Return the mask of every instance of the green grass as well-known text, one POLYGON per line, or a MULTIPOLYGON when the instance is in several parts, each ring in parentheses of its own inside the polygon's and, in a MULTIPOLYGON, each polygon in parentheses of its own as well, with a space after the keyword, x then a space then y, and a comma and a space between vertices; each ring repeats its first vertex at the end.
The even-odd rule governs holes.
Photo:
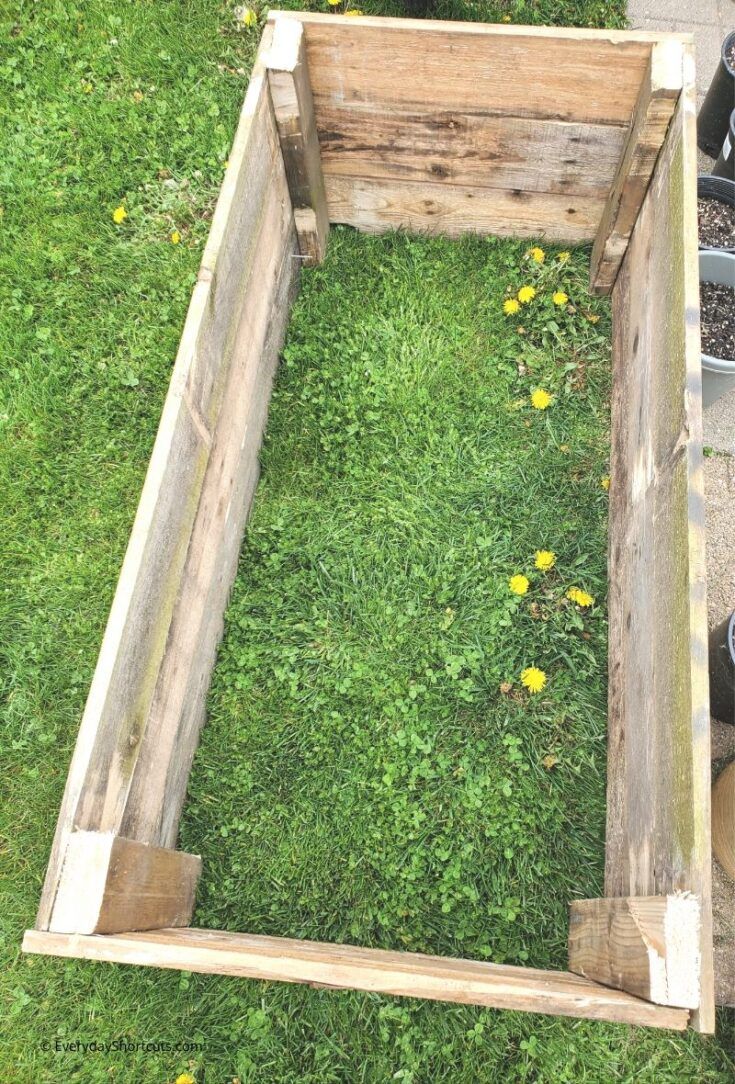
POLYGON ((609 307, 586 301, 586 252, 563 264, 551 250, 541 268, 526 256, 527 243, 474 239, 456 243, 397 235, 378 239, 335 229, 325 266, 304 276, 271 409, 262 476, 210 698, 210 718, 192 775, 183 844, 210 857, 200 895, 199 924, 562 967, 568 898, 600 894, 604 813, 606 626, 605 617, 606 493, 609 356, 609 307), (503 315, 503 299, 525 283, 537 285, 537 297, 515 317, 503 315), (525 693, 519 675, 533 665, 547 672, 548 686, 538 695, 525 693), (565 598, 566 589, 580 583, 597 601, 586 612, 565 598), (547 573, 534 568, 536 550, 553 550, 557 564, 547 573), (547 411, 533 409, 529 395, 540 386, 554 397, 547 411), (509 577, 523 572, 532 584, 523 598, 509 591, 509 577), (557 286, 579 303, 574 313, 551 300, 557 286))
MULTIPOLYGON (((21 931, 32 923, 69 759, 155 431, 175 350, 259 32, 237 30, 230 5, 213 2, 7 3, 0 12, 0 488, 2 502, 0 620, 2 726, 0 1079, 26 1084, 57 1080, 165 1083, 190 1066, 186 1051, 56 1053, 52 1044, 59 1041, 203 1042, 204 1054, 192 1056, 197 1080, 258 1082, 405 1081, 724 1081, 732 1078, 733 1019, 724 1014, 718 1041, 442 1005, 20 956, 21 931), (130 217, 117 229, 110 214, 123 201, 130 217), (168 241, 173 228, 183 235, 178 247, 168 241)), ((563 816, 571 819, 563 844, 592 856, 592 865, 572 872, 575 886, 599 884, 600 791, 594 778, 587 794, 570 786, 581 739, 599 766, 599 705, 591 695, 584 717, 550 731, 533 732, 526 722, 546 716, 538 705, 509 701, 507 731, 523 745, 504 747, 494 710, 488 716, 486 741, 507 763, 512 785, 549 788, 549 841, 563 816), (549 747, 560 764, 542 775, 534 757, 549 747), (573 794, 593 803, 588 827, 573 794)), ((490 895, 480 883, 478 904, 461 899, 446 912, 422 891, 413 896, 414 913, 396 922, 396 895, 381 900, 375 875, 365 900, 377 915, 357 914, 362 933, 375 943, 397 943, 404 931, 435 946, 488 944, 492 958, 561 960, 561 884, 556 883, 544 937, 533 937, 539 917, 491 916, 481 937, 479 910, 490 895)), ((288 910, 283 886, 247 884, 249 869, 227 886, 227 860, 245 861, 253 842, 206 810, 208 744, 203 745, 186 824, 188 839, 208 840, 203 912, 264 928, 303 930, 312 912, 288 910)), ((439 6, 442 15, 621 26, 623 3, 549 2, 439 6)), ((472 665, 483 673, 439 674, 448 701, 467 718, 480 704, 463 702, 461 688, 490 706, 500 670, 517 681, 518 656, 472 665)), ((515 524, 515 547, 505 566, 494 542, 481 588, 501 587, 508 568, 527 559, 540 540, 532 522, 515 524)), ((514 615, 549 672, 548 698, 554 703, 575 670, 547 650, 522 604, 514 615)), ((293 333, 293 366, 314 370, 304 348, 319 326, 317 276, 312 276, 293 333)), ((457 616, 445 630, 419 614, 432 645, 443 641, 467 659, 467 612, 437 596, 438 625, 449 606, 457 616)), ((214 726, 223 726, 244 690, 227 689, 236 659, 224 654, 213 697, 214 726)), ((534 435, 550 442, 568 410, 562 386, 549 416, 531 415, 527 408, 503 417, 507 425, 529 417, 534 435)), ((534 889, 525 850, 497 865, 513 899, 534 889)), ((312 924, 331 936, 348 931, 343 900, 322 900, 312 924)), ((474 845, 489 851, 466 785, 454 810, 474 845)), ((605 504, 595 485, 575 482, 588 496, 573 513, 595 521, 605 504)), ((261 564, 294 555, 280 553, 275 537, 252 535, 261 564)), ((405 635, 400 612, 379 629, 378 647, 405 635)), ((605 589, 594 569, 600 550, 585 552, 590 590, 602 598, 605 589)), ((574 550, 553 534, 563 586, 574 550)), ((581 650, 561 610, 547 627, 581 650)), ((371 795, 372 809, 390 818, 395 790, 371 795)), ((603 610, 588 619, 598 666, 603 610)), ((396 741, 385 745, 396 765, 408 764, 409 752, 396 741)), ((269 695, 291 698, 289 682, 270 676, 269 695)), ((456 755, 458 736, 447 731, 444 747, 425 756, 456 755)), ((232 612, 264 620, 238 592, 232 612)), ((361 851, 366 827, 363 813, 347 846, 361 851)), ((265 732, 247 750, 267 767, 265 732)), ((483 362, 474 345, 462 342, 463 365, 483 362)), ((360 3, 367 12, 399 13, 399 4, 360 3)), ((508 369, 493 386, 529 387, 508 369)), ((279 394, 301 395, 288 367, 279 394)), ((278 472, 278 443, 267 448, 269 478, 278 472)), ((435 833, 423 848, 429 862, 441 861, 435 833)), ((329 816, 359 811, 343 794, 329 816)), ((461 857, 461 877, 470 882, 479 864, 461 857)), ((378 757, 345 734, 345 750, 378 757)), ((437 568, 453 588, 464 570, 437 568)), ((294 402, 304 420, 315 419, 314 404, 294 402)), ((468 583, 461 594, 474 607, 483 599, 468 583)), ((395 516, 379 529, 393 537, 402 524, 395 516)), ((386 424, 394 393, 382 384, 386 424)), ((276 828, 281 814, 274 806, 263 813, 276 828)), ((436 796, 433 781, 421 780, 422 795, 436 796)), ((392 847, 399 835, 381 833, 381 846, 392 847)), ((350 639, 348 665, 362 650, 350 639)), ((396 828, 412 832, 403 809, 396 828)), ((338 756, 336 734, 323 755, 338 756)), ((227 766, 240 772, 246 761, 232 757, 227 766)), ((417 414, 440 406, 415 401, 417 414)), ((556 867, 561 845, 545 859, 556 867)), ((243 779, 239 800, 252 802, 243 779)), ((274 764, 288 758, 273 745, 274 764)), ((459 436, 447 448, 460 454, 459 436)))

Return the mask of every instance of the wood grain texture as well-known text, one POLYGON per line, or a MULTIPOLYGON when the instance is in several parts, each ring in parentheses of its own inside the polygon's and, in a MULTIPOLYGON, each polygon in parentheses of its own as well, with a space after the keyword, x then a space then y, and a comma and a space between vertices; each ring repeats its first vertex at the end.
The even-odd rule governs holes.
POLYGON ((609 549, 609 678, 608 789, 605 896, 665 896, 680 890, 692 892, 701 902, 701 1008, 694 1025, 708 1032, 714 1026, 712 971, 709 712, 708 703, 707 640, 696 195, 696 155, 693 81, 687 80, 612 294, 614 328, 609 549))
POLYGON ((318 264, 324 259, 329 228, 329 219, 312 95, 302 24, 296 20, 282 19, 273 21, 273 40, 265 58, 270 90, 289 190, 294 211, 300 251, 308 264, 318 264))
POLYGON ((192 929, 173 930, 103 937, 67 936, 32 930, 25 932, 23 951, 267 980, 287 981, 337 989, 352 989, 444 1001, 683 1030, 688 1025, 688 1010, 658 1006, 566 972, 552 972, 472 961, 270 937, 192 929))
POLYGON ((594 237, 604 203, 604 199, 580 198, 549 194, 444 185, 440 183, 393 183, 336 176, 325 176, 331 221, 353 226, 364 232, 380 232, 400 228, 416 232, 438 233, 450 237, 458 237, 469 231, 515 237, 544 238, 551 242, 575 244, 591 241, 594 237))
POLYGON ((243 439, 251 461, 255 459, 265 415, 262 397, 267 398, 286 316, 281 306, 295 267, 293 217, 262 60, 257 61, 249 87, 180 344, 152 456, 74 752, 37 919, 40 928, 48 926, 68 836, 75 829, 109 832, 156 844, 173 841, 182 794, 176 798, 164 827, 159 809, 187 784, 178 766, 188 764, 192 750, 171 734, 189 717, 192 736, 197 730, 221 624, 222 610, 236 562, 223 549, 241 529, 257 465, 237 457, 243 439), (250 409, 239 434, 228 428, 234 423, 232 399, 241 393, 250 409), (216 607, 216 620, 201 617, 208 604, 216 607), (263 361, 263 380, 252 374, 263 361))
POLYGON ((79 831, 69 836, 63 860, 60 882, 50 921, 50 930, 61 933, 102 934, 157 929, 163 926, 185 926, 190 922, 194 907, 196 886, 201 870, 201 857, 152 846, 106 833, 79 831))
POLYGON ((366 111, 325 104, 320 111, 320 139, 323 167, 330 175, 377 180, 422 182, 563 194, 607 199, 625 144, 625 129, 621 126, 586 124, 501 116, 445 109, 409 111, 399 108, 366 111))
POLYGON ((699 1002, 700 907, 697 897, 685 893, 661 897, 574 900, 570 907, 570 923, 568 947, 570 971, 611 987, 624 990, 658 1004, 697 1009, 699 1002))
POLYGON ((655 167, 683 82, 683 46, 678 42, 663 42, 654 44, 636 104, 624 153, 619 165, 592 250, 590 269, 591 292, 602 294, 609 293, 612 288, 655 167))
POLYGON ((569 244, 594 238, 623 150, 625 136, 651 53, 652 39, 549 30, 527 34, 525 28, 371 18, 353 19, 297 13, 271 13, 276 22, 298 18, 304 26, 330 219, 373 231, 398 227, 433 232, 476 232, 545 237, 569 244), (554 65, 538 65, 538 50, 545 47, 554 53, 554 65), (615 69, 616 80, 599 79, 599 71, 615 69))
POLYGON ((716 781, 712 793, 712 839, 713 853, 726 873, 735 881, 735 760, 721 772, 716 781))

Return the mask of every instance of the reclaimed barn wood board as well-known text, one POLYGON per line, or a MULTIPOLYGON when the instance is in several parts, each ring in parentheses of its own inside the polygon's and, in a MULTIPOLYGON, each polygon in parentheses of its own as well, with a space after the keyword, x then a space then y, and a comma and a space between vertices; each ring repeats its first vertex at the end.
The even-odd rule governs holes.
POLYGON ((466 960, 271 937, 185 928, 106 936, 67 936, 32 930, 26 932, 23 951, 258 979, 304 983, 332 989, 351 989, 475 1005, 683 1030, 690 1019, 688 1010, 656 1005, 572 974, 466 960))
POLYGON ((196 886, 201 870, 201 857, 156 847, 109 833, 78 831, 70 834, 63 860, 60 882, 51 916, 50 930, 62 933, 101 934, 156 929, 166 926, 187 926, 193 914, 196 886))
POLYGON ((349 224, 365 232, 382 232, 398 228, 458 237, 469 231, 498 236, 544 238, 551 242, 575 244, 588 242, 594 238, 604 205, 604 198, 576 197, 487 188, 473 188, 437 183, 392 182, 336 176, 326 173, 325 182, 332 221, 349 224))
MULTIPOLYGON (((146 825, 138 839, 160 844, 144 806, 159 808, 164 795, 154 790, 168 777, 168 761, 158 762, 155 775, 144 780, 135 774, 141 752, 158 733, 161 686, 180 691, 177 681, 207 687, 228 584, 221 583, 211 602, 220 607, 214 627, 190 651, 190 672, 180 671, 180 642, 192 597, 209 585, 191 582, 192 562, 215 518, 217 523, 207 542, 212 547, 222 546, 224 523, 241 525, 247 492, 240 492, 241 505, 235 514, 228 506, 234 480, 225 472, 234 462, 226 447, 245 438, 224 429, 232 420, 230 403, 238 376, 260 361, 264 342, 270 343, 266 371, 272 375, 286 317, 270 310, 282 300, 284 275, 288 279, 295 242, 292 213, 263 64, 258 61, 249 87, 184 330, 142 494, 70 768, 37 921, 40 929, 48 926, 67 840, 72 829, 121 833, 121 823, 146 825), (130 810, 131 794, 140 807, 130 810)), ((261 433, 264 414, 261 404, 253 403, 253 424, 261 433)), ((194 619, 188 631, 190 645, 199 631, 194 619)), ((171 749, 171 755, 186 758, 185 749, 171 749)), ((258 441, 251 437, 250 454, 256 455, 258 441)), ((258 392, 267 395, 268 378, 258 392)), ((268 47, 270 28, 260 50, 268 47)))
POLYGON ((608 793, 605 896, 658 896, 686 890, 698 896, 701 907, 701 1008, 694 1025, 707 1032, 714 1027, 710 879, 710 777, 706 601, 697 238, 695 113, 691 81, 687 79, 612 294, 614 330, 609 568, 609 678, 608 793))
POLYGON ((679 41, 655 43, 636 104, 626 144, 591 253, 590 280, 592 293, 609 293, 612 288, 644 198, 675 107, 683 85, 684 47, 679 41))
POLYGON ((369 118, 365 109, 323 102, 320 111, 320 139, 323 168, 331 176, 373 180, 442 183, 445 187, 460 186, 589 197, 606 200, 625 146, 625 128, 620 126, 501 116, 473 111, 443 109, 371 108, 369 118))
POLYGON ((569 970, 597 982, 622 990, 658 1004, 696 1009, 699 1005, 700 908, 698 898, 688 893, 678 893, 669 896, 578 900, 570 904, 570 923, 568 947, 569 970))

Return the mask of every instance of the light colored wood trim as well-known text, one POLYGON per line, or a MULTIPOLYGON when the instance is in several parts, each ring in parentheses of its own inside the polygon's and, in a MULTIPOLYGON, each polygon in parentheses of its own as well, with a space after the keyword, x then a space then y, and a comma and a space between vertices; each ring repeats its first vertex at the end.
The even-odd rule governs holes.
POLYGON ((592 250, 590 269, 591 292, 600 294, 609 293, 613 285, 652 176, 683 82, 683 47, 678 41, 654 44, 635 108, 625 149, 606 205, 592 250))
POLYGON ((699 1004, 700 907, 697 898, 684 892, 662 897, 575 900, 570 906, 569 953, 569 970, 594 981, 628 992, 657 1004, 696 1009, 699 1004))
POLYGON ((180 741, 184 718, 190 719, 189 734, 195 745, 227 593, 237 560, 220 553, 226 523, 231 535, 242 528, 251 489, 240 487, 240 475, 257 473, 257 450, 265 415, 260 402, 254 402, 248 441, 251 463, 242 463, 224 450, 242 439, 225 428, 232 422, 232 397, 245 392, 243 369, 262 363, 268 375, 259 387, 266 403, 286 316, 279 280, 295 275, 293 218, 262 57, 272 32, 268 27, 245 99, 233 147, 186 320, 151 459, 71 763, 37 918, 39 929, 49 926, 68 838, 75 829, 108 832, 161 846, 173 842, 186 779, 193 748, 180 741), (191 571, 207 545, 216 551, 209 561, 210 584, 191 571), (196 616, 209 601, 216 612, 204 635, 196 616), (162 825, 159 811, 167 806, 167 823, 162 825), (181 638, 194 647, 186 655, 181 638), (271 303, 282 305, 274 316, 271 303))
POLYGON ((735 760, 725 767, 716 780, 712 793, 712 841, 713 853, 726 873, 735 881, 735 760))
POLYGON ((291 199, 294 210, 300 251, 308 264, 320 264, 325 255, 329 228, 329 220, 320 153, 302 24, 292 18, 273 21, 273 41, 265 57, 270 89, 291 199))
POLYGON ((269 13, 269 20, 285 17, 297 19, 306 24, 321 24, 349 32, 352 26, 368 26, 376 29, 397 30, 407 29, 421 33, 440 30, 468 36, 517 37, 532 39, 545 38, 551 41, 594 42, 604 42, 623 45, 629 42, 648 44, 668 40, 691 43, 691 35, 656 31, 595 29, 566 27, 548 27, 417 19, 371 16, 351 17, 347 19, 342 15, 273 9, 269 13))
POLYGON ((85 958, 266 980, 287 981, 339 989, 352 989, 451 1002, 684 1030, 690 1016, 686 1010, 655 1005, 566 972, 552 972, 466 960, 261 936, 191 929, 101 937, 69 936, 27 930, 22 947, 27 952, 85 958))
POLYGON ((692 1025, 708 1033, 715 1028, 711 904, 710 746, 699 319, 695 99, 690 54, 686 50, 684 87, 613 291, 613 380, 609 546, 609 665, 608 782, 605 897, 660 896, 686 890, 699 897, 701 908, 701 1003, 692 1025))
POLYGON ((103 934, 185 926, 191 921, 194 906, 196 885, 201 871, 201 857, 151 846, 108 833, 78 831, 69 836, 63 860, 60 881, 49 925, 52 931, 58 933, 103 934))

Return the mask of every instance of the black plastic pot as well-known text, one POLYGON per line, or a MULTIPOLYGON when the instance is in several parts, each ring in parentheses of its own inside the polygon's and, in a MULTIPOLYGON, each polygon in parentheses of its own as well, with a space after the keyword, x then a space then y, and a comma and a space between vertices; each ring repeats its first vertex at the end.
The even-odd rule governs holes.
POLYGON ((735 725, 735 612, 710 633, 709 642, 710 708, 713 716, 721 722, 735 725))
POLYGON ((727 53, 735 41, 735 30, 727 35, 723 42, 719 64, 699 113, 697 128, 697 140, 699 148, 706 154, 713 158, 718 156, 728 131, 728 124, 735 101, 735 70, 726 58, 727 53))
POLYGON ((728 133, 725 139, 719 156, 712 171, 712 175, 730 180, 735 181, 735 108, 731 113, 728 133))
MULTIPOLYGON (((735 208, 735 181, 729 180, 723 177, 717 177, 710 175, 698 175, 697 192, 699 198, 706 198, 713 199, 735 208)), ((718 250, 735 254, 735 241, 733 246, 718 246, 718 250)), ((700 249, 709 249, 713 246, 700 244, 700 249)))

